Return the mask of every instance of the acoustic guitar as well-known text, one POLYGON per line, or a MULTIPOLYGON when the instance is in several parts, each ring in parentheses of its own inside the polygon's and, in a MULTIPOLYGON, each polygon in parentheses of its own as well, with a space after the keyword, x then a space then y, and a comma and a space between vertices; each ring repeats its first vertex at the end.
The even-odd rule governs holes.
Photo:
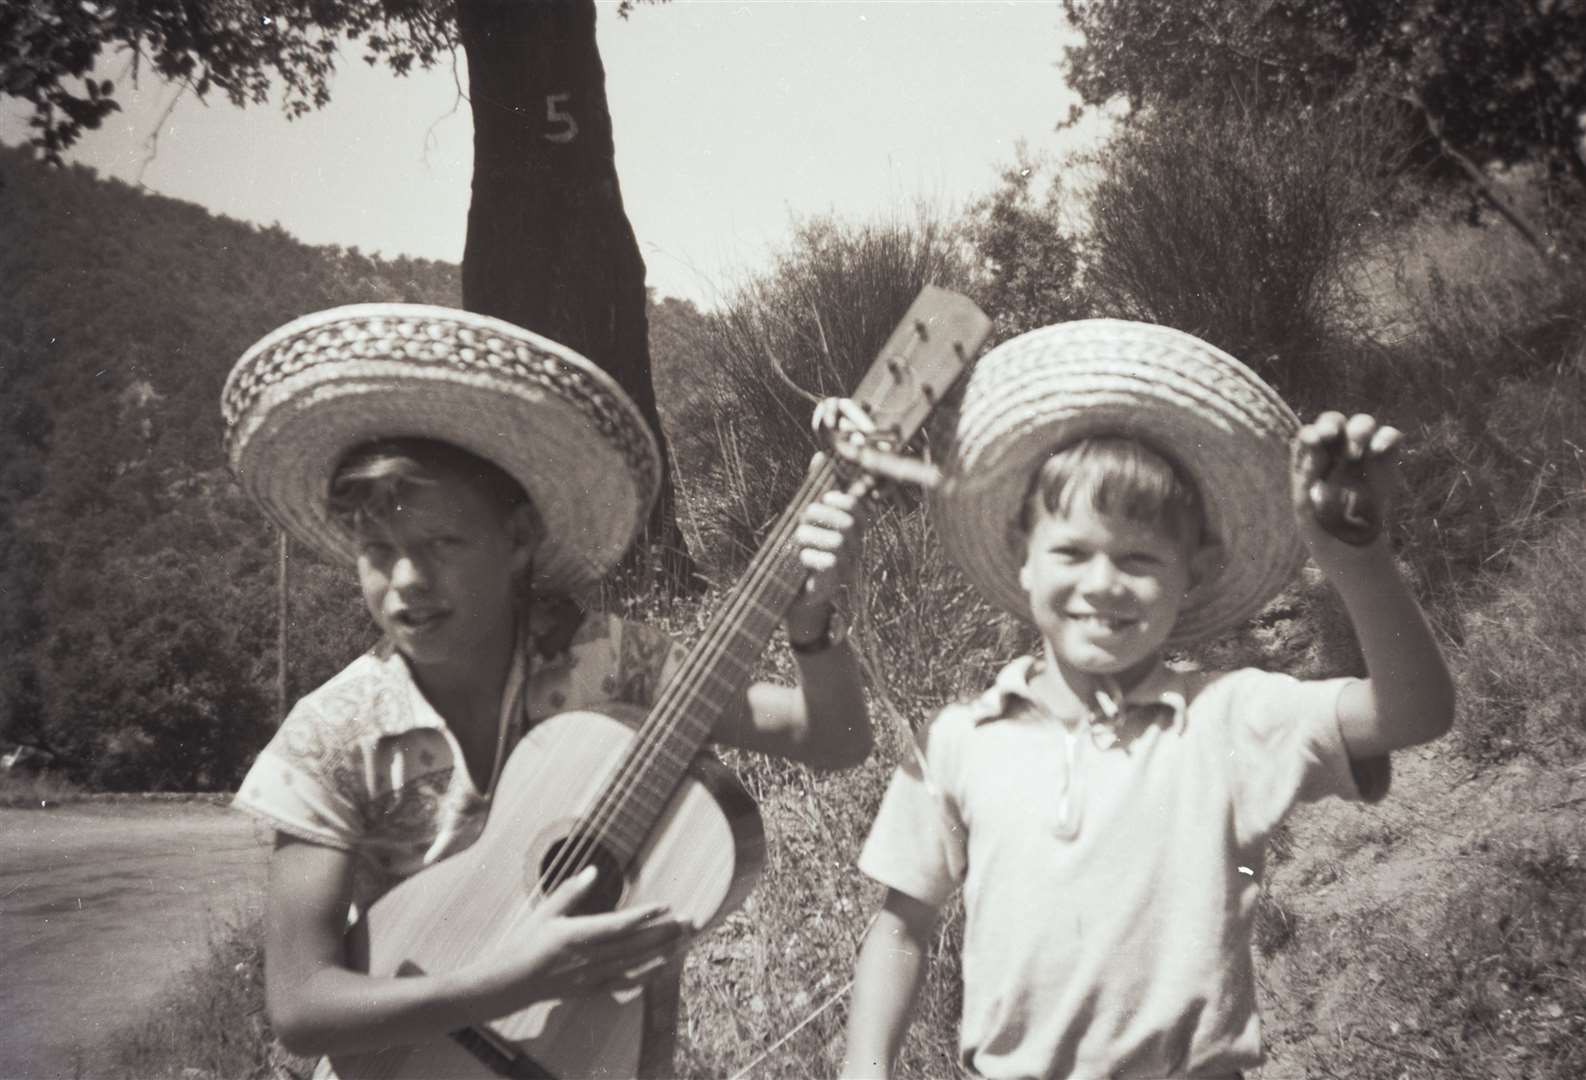
MULTIPOLYGON (((792 538, 802 511, 839 482, 836 459, 832 456, 811 474, 647 715, 627 705, 562 713, 533 726, 504 765, 486 825, 476 843, 397 885, 372 905, 348 938, 349 964, 378 977, 444 971, 489 950, 510 949, 542 897, 592 863, 600 869, 597 883, 581 913, 663 902, 680 918, 706 928, 736 909, 748 894, 763 863, 763 831, 757 808, 734 774, 702 750, 723 712, 742 699, 757 660, 806 576, 792 538)), ((434 1041, 332 1057, 333 1068, 346 1080, 433 1080, 440 1077, 636 1077, 670 1073, 676 981, 666 987, 548 1001, 434 1041)), ((928 286, 910 308, 853 397, 876 428, 862 449, 873 456, 908 443, 985 338, 990 321, 969 299, 928 286)))

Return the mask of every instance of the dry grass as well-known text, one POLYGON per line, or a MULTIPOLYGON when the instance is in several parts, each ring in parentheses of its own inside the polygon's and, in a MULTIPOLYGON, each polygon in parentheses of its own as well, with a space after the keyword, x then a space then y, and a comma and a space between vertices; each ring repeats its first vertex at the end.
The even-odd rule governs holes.
POLYGON ((1562 1080, 1580 1076, 1586 1063, 1586 1011, 1586 834, 1579 814, 1562 813, 1529 796, 1538 774, 1520 773, 1491 784, 1477 800, 1460 791, 1447 798, 1418 783, 1423 815, 1407 814, 1385 838, 1369 828, 1345 828, 1338 839, 1355 838, 1360 848, 1333 847, 1278 886, 1306 910, 1285 953, 1268 970, 1278 984, 1267 989, 1277 1047, 1262 1080, 1325 1076, 1365 1080, 1501 1079, 1562 1080), (1517 805, 1532 817, 1521 822, 1517 805))
MULTIPOLYGON (((817 775, 788 763, 735 753, 729 758, 763 808, 769 852, 765 874, 744 908, 695 949, 685 978, 686 1024, 680 1042, 679 1072, 690 1077, 715 1077, 796 1078, 834 1074, 840 1064, 853 957, 881 893, 853 868, 894 764, 912 752, 905 741, 942 703, 983 687, 995 663, 1029 644, 1024 629, 991 612, 942 556, 923 510, 916 508, 880 511, 867 532, 865 588, 852 599, 854 640, 872 674, 872 713, 877 730, 877 751, 863 767, 836 775, 817 775)), ((898 1071, 901 1077, 957 1076, 956 1036, 961 987, 958 951, 962 938, 962 911, 956 903, 945 913, 935 942, 933 967, 898 1071)), ((793 676, 787 655, 773 648, 762 675, 785 681, 793 676)), ((669 627, 685 641, 698 628, 686 619, 669 627)))
POLYGON ((263 1006, 262 921, 228 924, 213 938, 208 958, 176 981, 143 1020, 111 1035, 97 1063, 101 1076, 133 1080, 301 1080, 312 1073, 313 1062, 288 1055, 273 1041, 263 1006))
POLYGON ((1577 511, 1586 499, 1586 285, 1586 273, 1546 264, 1503 230, 1457 229, 1431 219, 1399 239, 1394 288, 1375 299, 1381 309, 1393 312, 1397 338, 1388 344, 1365 342, 1339 380, 1337 405, 1371 412, 1405 429, 1411 437, 1404 470, 1406 483, 1396 527, 1400 547, 1441 631, 1457 640, 1464 612, 1557 521, 1577 511))
POLYGON ((1586 513, 1562 523, 1544 539, 1528 543, 1507 586, 1490 600, 1466 613, 1462 643, 1454 650, 1462 702, 1456 741, 1463 754, 1478 762, 1502 761, 1523 753, 1541 760, 1569 763, 1586 756, 1586 513))
MULTIPOLYGON (((764 877, 744 908, 692 952, 685 978, 686 1021, 678 1063, 679 1075, 702 1078, 745 1075, 786 1080, 834 1074, 841 1057, 853 957, 880 896, 878 890, 853 871, 853 863, 889 772, 882 761, 874 760, 855 772, 819 778, 801 769, 789 769, 779 783, 762 785, 758 794, 768 827, 768 858, 764 877)), ((903 1067, 911 1077, 955 1075, 957 1005, 956 920, 939 937, 954 962, 935 968, 903 1067)))

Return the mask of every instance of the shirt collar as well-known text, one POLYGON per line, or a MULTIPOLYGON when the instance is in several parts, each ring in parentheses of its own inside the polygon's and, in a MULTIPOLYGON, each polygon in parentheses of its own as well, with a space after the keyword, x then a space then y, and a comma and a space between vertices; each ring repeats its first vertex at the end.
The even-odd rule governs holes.
MULTIPOLYGON (((381 687, 375 702, 377 724, 383 735, 398 735, 418 729, 440 729, 446 727, 445 721, 418 687, 406 658, 388 642, 382 641, 373 651, 373 658, 379 666, 381 687)), ((540 666, 538 655, 527 647, 527 637, 520 633, 504 690, 503 707, 522 697, 521 690, 540 666)))
MULTIPOLYGON (((1039 670, 1037 657, 1025 656, 1012 661, 999 672, 991 688, 971 705, 976 726, 1011 716, 1015 703, 1020 702, 1039 707, 1029 683, 1039 670)), ((1148 676, 1124 695, 1123 709, 1127 711, 1144 706, 1163 706, 1173 710, 1173 729, 1182 731, 1187 705, 1184 674, 1159 663, 1148 676)))

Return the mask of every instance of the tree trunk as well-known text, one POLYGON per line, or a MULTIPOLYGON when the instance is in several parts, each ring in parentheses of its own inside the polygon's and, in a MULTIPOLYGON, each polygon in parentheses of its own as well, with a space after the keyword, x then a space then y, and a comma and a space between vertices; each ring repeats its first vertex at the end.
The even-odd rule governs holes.
POLYGON ((596 39, 594 0, 457 0, 459 31, 468 62, 475 145, 472 195, 463 262, 463 303, 467 309, 511 321, 576 350, 613 376, 643 412, 663 450, 663 485, 644 540, 623 565, 632 587, 643 588, 652 572, 673 589, 693 581, 695 571, 676 521, 671 466, 651 380, 644 264, 624 209, 615 167, 613 133, 596 39))

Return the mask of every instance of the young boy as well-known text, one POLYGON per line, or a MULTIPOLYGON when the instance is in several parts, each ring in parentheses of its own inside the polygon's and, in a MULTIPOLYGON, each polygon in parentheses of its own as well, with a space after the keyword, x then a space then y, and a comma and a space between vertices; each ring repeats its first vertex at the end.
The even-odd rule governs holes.
POLYGON ((1014 660, 979 700, 946 708, 929 728, 923 770, 896 773, 860 858, 861 869, 888 889, 858 958, 844 1075, 887 1077, 909 1024, 938 910, 961 887, 965 904, 960 1061, 974 1076, 1136 1080, 1165 1077, 1232 1078, 1262 1062, 1250 945, 1268 835, 1296 803, 1329 795, 1376 800, 1386 792, 1388 753, 1441 736, 1453 717, 1453 684, 1428 627, 1370 516, 1385 510, 1400 433, 1367 417, 1327 413, 1298 433, 1294 477, 1289 477, 1294 416, 1253 373, 1203 342, 1165 327, 1093 319, 1033 331, 986 354, 967 385, 948 477, 933 507, 948 553, 985 594, 1041 631, 1041 655, 1014 660), (1370 677, 1307 682, 1268 672, 1192 673, 1163 665, 1166 651, 1236 625, 1261 607, 1296 568, 1305 549, 1341 594, 1358 635, 1370 677), (1365 487, 1339 479, 1363 471, 1365 487), (1340 535, 1319 524, 1318 507, 1340 535))
MULTIPOLYGON (((578 917, 568 913, 595 882, 590 873, 570 879, 536 909, 513 949, 472 957, 449 973, 374 978, 348 966, 345 944, 350 912, 365 909, 396 884, 478 839, 505 759, 530 726, 555 713, 617 701, 648 707, 682 655, 662 633, 615 617, 587 615, 567 597, 599 581, 642 527, 658 486, 660 457, 642 416, 606 375, 575 354, 512 325, 457 310, 370 304, 319 313, 287 325, 256 344, 233 369, 223 396, 229 458, 242 484, 294 538, 354 566, 382 643, 299 702, 245 779, 236 802, 277 831, 268 889, 266 965, 268 1010, 282 1043, 302 1054, 347 1053, 433 1040, 539 1001, 637 986, 675 956, 691 927, 654 905, 578 917)), ((839 491, 810 506, 796 535, 810 577, 784 617, 801 681, 797 688, 758 683, 728 707, 713 734, 723 743, 781 755, 821 768, 849 767, 867 756, 871 735, 855 658, 831 633, 832 595, 851 565, 862 514, 854 499, 839 491)))

